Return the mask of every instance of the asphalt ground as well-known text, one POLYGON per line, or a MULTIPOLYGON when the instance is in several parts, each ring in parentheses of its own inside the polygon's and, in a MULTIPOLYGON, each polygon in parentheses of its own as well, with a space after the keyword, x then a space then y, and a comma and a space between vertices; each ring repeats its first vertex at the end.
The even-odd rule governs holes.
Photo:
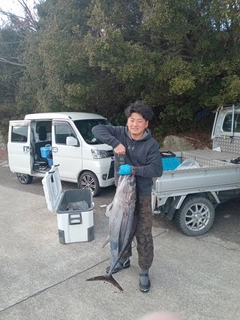
MULTIPOLYGON (((211 230, 203 236, 194 238, 183 235, 176 227, 174 221, 168 221, 158 216, 154 216, 154 225, 153 229, 155 252, 154 262, 150 272, 152 286, 149 293, 140 293, 138 286, 138 268, 136 248, 134 246, 131 261, 131 267, 114 275, 125 291, 121 292, 110 284, 98 281, 94 282, 86 282, 88 278, 105 273, 105 269, 109 263, 110 252, 109 245, 102 247, 108 233, 108 219, 105 215, 105 205, 110 203, 114 195, 114 187, 104 189, 101 195, 94 199, 94 230, 95 236, 93 241, 72 243, 64 245, 59 243, 57 214, 48 212, 42 186, 41 179, 34 179, 31 185, 21 185, 10 171, 6 160, 0 160, 0 318, 5 320, 26 319, 69 319, 102 320, 123 319, 136 320, 141 316, 150 312, 168 310, 176 313, 184 320, 198 320, 207 319, 236 320, 240 319, 240 278, 239 274, 240 258, 240 199, 230 200, 216 209, 216 220, 211 230)), ((64 190, 77 188, 74 184, 63 183, 64 190)))

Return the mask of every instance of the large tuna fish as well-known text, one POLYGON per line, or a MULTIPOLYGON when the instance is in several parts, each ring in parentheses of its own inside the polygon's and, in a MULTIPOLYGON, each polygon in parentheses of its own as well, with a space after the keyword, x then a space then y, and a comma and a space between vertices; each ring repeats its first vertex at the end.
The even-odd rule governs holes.
POLYGON ((98 276, 86 280, 88 281, 103 280, 111 283, 116 286, 119 290, 123 291, 122 287, 118 283, 112 276, 112 272, 114 268, 125 251, 131 243, 133 239, 136 227, 137 219, 135 208, 136 204, 136 179, 134 175, 121 175, 118 181, 118 185, 116 191, 110 211, 109 222, 109 239, 111 250, 111 262, 109 271, 106 275, 98 276))

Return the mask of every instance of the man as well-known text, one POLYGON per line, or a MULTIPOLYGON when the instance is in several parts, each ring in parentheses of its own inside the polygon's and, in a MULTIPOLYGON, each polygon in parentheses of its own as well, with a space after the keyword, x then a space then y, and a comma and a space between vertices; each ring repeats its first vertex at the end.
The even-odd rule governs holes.
MULTIPOLYGON (((149 122, 153 116, 153 112, 151 108, 138 100, 125 109, 125 114, 127 118, 127 123, 126 127, 120 126, 101 125, 95 126, 92 130, 95 137, 102 142, 112 146, 115 154, 115 181, 117 186, 118 175, 123 175, 136 174, 137 195, 138 193, 137 205, 138 223, 136 228, 135 235, 137 241, 138 261, 140 268, 139 289, 143 292, 148 292, 151 284, 149 278, 149 268, 151 267, 154 255, 153 250, 152 224, 151 192, 153 183, 152 178, 162 176, 162 159, 157 141, 152 137, 151 132, 148 128, 149 122), (119 166, 119 156, 125 156, 125 164, 119 166)), ((120 271, 121 269, 130 267, 130 258, 131 254, 131 247, 123 255, 119 262, 114 268, 113 273, 120 271)))

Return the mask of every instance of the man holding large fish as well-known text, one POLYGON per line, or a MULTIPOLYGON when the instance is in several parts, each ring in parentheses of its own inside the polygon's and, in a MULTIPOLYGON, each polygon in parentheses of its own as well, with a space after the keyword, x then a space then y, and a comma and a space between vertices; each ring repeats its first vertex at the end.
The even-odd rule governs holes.
MULTIPOLYGON (((137 241, 138 263, 140 268, 139 283, 139 289, 143 292, 148 292, 151 285, 149 277, 149 269, 152 265, 154 254, 153 250, 152 223, 151 192, 153 183, 152 178, 161 176, 163 171, 161 155, 157 141, 152 137, 151 132, 148 128, 149 122, 153 116, 153 112, 151 108, 140 101, 136 101, 135 103, 131 103, 125 110, 125 114, 127 118, 127 123, 126 127, 121 126, 99 125, 93 128, 93 133, 97 139, 113 147, 115 155, 115 175, 116 187, 118 184, 119 176, 129 176, 134 175, 136 178, 136 183, 137 199, 136 203, 137 225, 135 229, 135 236, 137 241), (125 160, 125 164, 119 164, 119 156, 124 156, 125 160)), ((111 271, 111 273, 116 273, 122 269, 130 267, 130 260, 129 258, 132 254, 130 244, 125 252, 121 254, 119 259, 111 271)), ((111 264, 107 269, 108 274, 111 264)))

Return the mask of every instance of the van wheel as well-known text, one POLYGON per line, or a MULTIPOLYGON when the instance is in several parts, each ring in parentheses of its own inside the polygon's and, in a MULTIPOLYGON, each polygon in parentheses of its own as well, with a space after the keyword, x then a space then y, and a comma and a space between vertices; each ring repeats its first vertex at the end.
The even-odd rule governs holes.
POLYGON ((190 236, 199 236, 205 234, 211 227, 214 221, 215 217, 215 210, 213 205, 210 200, 204 197, 200 196, 192 196, 184 200, 182 207, 175 214, 174 218, 178 227, 185 235, 190 236))
POLYGON ((90 188, 92 191, 94 197, 98 195, 100 195, 99 194, 101 190, 97 177, 92 172, 88 171, 82 173, 79 178, 78 183, 78 187, 81 189, 90 188))
POLYGON ((22 184, 30 184, 32 182, 33 178, 34 177, 27 174, 19 173, 17 173, 17 177, 18 181, 22 184))

